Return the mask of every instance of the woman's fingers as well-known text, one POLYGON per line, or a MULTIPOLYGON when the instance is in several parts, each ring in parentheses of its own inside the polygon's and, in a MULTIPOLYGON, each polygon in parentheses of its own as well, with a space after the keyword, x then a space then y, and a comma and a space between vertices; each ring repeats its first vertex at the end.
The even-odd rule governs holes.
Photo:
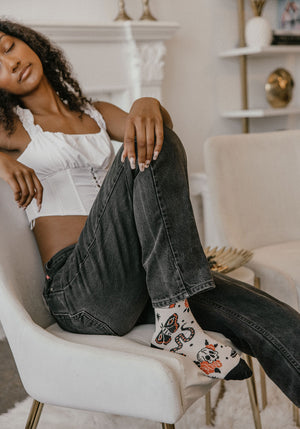
POLYGON ((40 182, 35 173, 34 173, 32 177, 33 179, 34 184, 36 191, 35 196, 38 208, 38 211, 40 211, 42 203, 43 193, 43 187, 40 182))
POLYGON ((146 135, 146 146, 147 144, 146 150, 146 154, 145 167, 148 168, 151 162, 153 156, 153 152, 155 140, 155 133, 154 122, 151 120, 149 120, 147 124, 146 135))
POLYGON ((20 188, 20 192, 21 194, 20 198, 18 202, 19 207, 23 207, 28 197, 29 193, 28 187, 26 182, 21 171, 17 171, 15 174, 15 176, 20 188))
POLYGON ((31 172, 27 171, 24 173, 24 177, 27 185, 28 191, 27 199, 26 200, 23 206, 25 208, 30 204, 32 200, 35 196, 36 192, 36 190, 31 172))
POLYGON ((154 114, 156 115, 142 116, 144 115, 129 116, 126 123, 124 139, 124 148, 121 159, 123 163, 126 157, 128 157, 132 170, 136 165, 136 161, 138 160, 140 171, 142 171, 149 166, 152 160, 156 160, 162 148, 164 136, 163 131, 163 121, 161 116, 154 114), (136 139, 136 145, 134 144, 136 139))
POLYGON ((41 184, 34 171, 30 169, 23 171, 19 171, 15 173, 14 178, 9 183, 9 184, 13 190, 15 197, 19 207, 26 208, 32 202, 33 198, 36 198, 38 208, 40 209, 41 207, 43 192, 43 188, 41 184))
POLYGON ((139 118, 136 122, 135 127, 136 131, 137 149, 137 155, 139 167, 140 171, 144 171, 145 167, 146 155, 147 148, 146 133, 145 121, 139 118))
POLYGON ((38 207, 40 208, 42 202, 43 192, 43 188, 33 169, 13 159, 9 156, 5 154, 1 154, 0 159, 0 178, 4 179, 9 185, 13 191, 15 200, 19 207, 26 208, 31 202, 33 198, 36 198, 38 207))
POLYGON ((123 156, 127 156, 129 160, 132 169, 134 169, 136 164, 135 142, 135 127, 132 121, 128 120, 126 124, 124 139, 124 152, 123 156))
POLYGON ((158 120, 156 123, 155 128, 155 143, 153 156, 153 160, 156 160, 162 148, 163 143, 164 139, 163 125, 163 121, 158 120))

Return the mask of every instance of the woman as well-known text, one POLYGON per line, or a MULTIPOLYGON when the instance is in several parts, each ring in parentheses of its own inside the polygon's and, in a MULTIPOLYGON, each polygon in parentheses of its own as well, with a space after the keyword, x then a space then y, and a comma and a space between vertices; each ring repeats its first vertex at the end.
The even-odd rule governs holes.
POLYGON ((296 405, 300 406, 300 362, 299 351, 300 317, 298 313, 264 293, 222 275, 212 276, 198 237, 188 193, 186 159, 182 144, 173 132, 170 116, 155 98, 143 98, 134 102, 129 114, 108 103, 97 102, 92 105, 81 93, 78 83, 71 77, 70 70, 61 52, 52 46, 47 39, 30 29, 8 21, 0 21, 0 48, 1 132, 0 175, 11 187, 18 205, 26 210, 45 267, 46 281, 44 296, 52 314, 63 329, 80 333, 124 335, 138 323, 153 323, 153 307, 156 322, 151 346, 182 354, 193 360, 203 373, 213 378, 240 379, 249 377, 252 371, 233 349, 213 340, 199 327, 224 333, 241 350, 258 358, 267 373, 296 405), (125 142, 114 159, 110 138, 125 142))

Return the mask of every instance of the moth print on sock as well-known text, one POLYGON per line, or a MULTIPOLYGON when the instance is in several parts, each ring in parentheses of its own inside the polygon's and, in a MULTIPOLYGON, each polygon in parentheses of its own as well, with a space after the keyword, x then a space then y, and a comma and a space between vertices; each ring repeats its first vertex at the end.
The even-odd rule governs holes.
POLYGON ((154 341, 158 344, 162 344, 166 345, 167 344, 171 341, 173 332, 176 332, 180 325, 179 326, 178 319, 178 315, 179 314, 175 313, 174 314, 170 316, 167 320, 165 324, 161 324, 160 329, 161 327, 161 330, 154 341))
POLYGON ((181 330, 184 331, 189 331, 189 335, 187 337, 184 332, 179 334, 175 337, 175 341, 177 345, 177 347, 171 349, 170 351, 173 352, 178 352, 183 347, 183 343, 191 341, 195 334, 195 332, 194 328, 190 327, 185 327, 186 324, 182 324, 184 325, 181 325, 181 330))
POLYGON ((218 344, 210 344, 206 339, 205 342, 205 347, 202 348, 197 354, 197 361, 194 361, 197 365, 204 373, 208 374, 217 373, 221 373, 220 368, 222 367, 222 363, 219 359, 219 355, 217 351, 216 350, 216 346, 217 348, 218 344))

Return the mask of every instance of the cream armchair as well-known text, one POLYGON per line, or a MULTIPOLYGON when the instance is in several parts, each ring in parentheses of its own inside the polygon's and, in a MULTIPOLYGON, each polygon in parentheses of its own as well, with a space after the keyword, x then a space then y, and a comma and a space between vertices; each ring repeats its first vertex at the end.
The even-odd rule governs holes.
POLYGON ((253 269, 260 280, 262 289, 299 310, 300 282, 300 131, 284 131, 271 133, 218 136, 209 139, 205 144, 204 150, 205 164, 212 207, 219 244, 252 250, 254 255, 248 266, 253 269))
MULTIPOLYGON (((29 229, 24 211, 18 209, 13 199, 13 195, 7 184, 0 179, 0 318, 14 357, 25 390, 35 400, 26 425, 26 429, 33 429, 37 426, 43 403, 85 410, 97 411, 144 418, 162 422, 163 428, 175 428, 174 424, 194 402, 209 391, 216 381, 202 375, 194 363, 179 355, 154 349, 149 347, 154 328, 152 324, 139 326, 124 337, 74 334, 61 330, 49 313, 42 299, 42 291, 44 280, 42 266, 33 234, 29 229)), ((214 332, 211 336, 231 344, 228 340, 214 332)), ((258 410, 252 409, 257 416, 258 410)), ((251 389, 251 383, 247 386, 251 389)))
MULTIPOLYGON (((204 144, 204 157, 210 198, 211 212, 214 222, 214 237, 217 237, 218 245, 224 245, 252 250, 254 256, 247 265, 259 279, 261 289, 281 300, 299 311, 300 307, 300 155, 300 131, 283 131, 279 132, 256 134, 230 135, 212 137, 204 144)), ((299 413, 294 406, 294 420, 299 424, 299 413)), ((266 397, 263 401, 263 407, 266 403, 266 397)))

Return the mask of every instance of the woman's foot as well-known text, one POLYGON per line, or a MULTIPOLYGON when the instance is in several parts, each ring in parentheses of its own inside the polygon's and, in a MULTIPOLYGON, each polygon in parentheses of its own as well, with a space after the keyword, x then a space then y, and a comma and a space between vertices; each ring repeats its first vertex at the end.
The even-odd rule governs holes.
POLYGON ((187 300, 176 303, 164 308, 155 308, 156 324, 156 329, 152 339, 151 346, 183 355, 188 357, 193 360, 198 367, 208 376, 213 378, 242 380, 251 376, 252 372, 243 359, 231 348, 209 337, 201 328, 196 321, 191 311, 187 300))

